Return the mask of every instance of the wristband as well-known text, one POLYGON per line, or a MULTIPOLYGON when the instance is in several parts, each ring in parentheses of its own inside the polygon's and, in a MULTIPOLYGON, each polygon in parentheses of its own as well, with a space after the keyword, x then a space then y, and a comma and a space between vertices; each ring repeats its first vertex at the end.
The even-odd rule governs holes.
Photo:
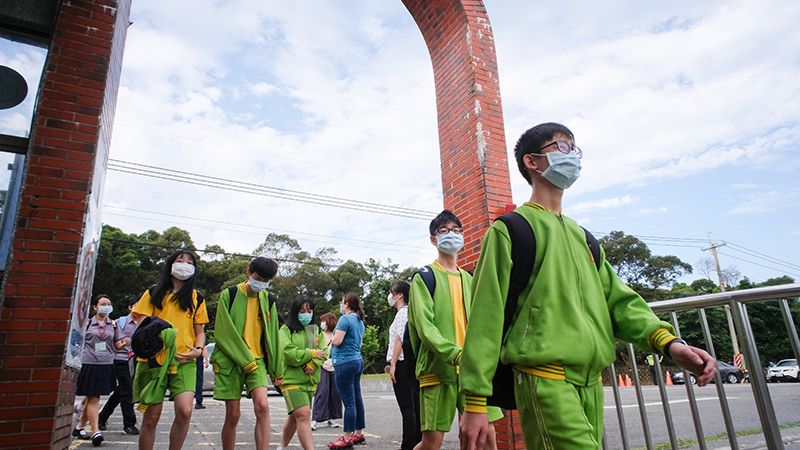
POLYGON ((670 356, 669 351, 670 347, 675 343, 678 343, 689 346, 688 345, 686 341, 680 338, 676 338, 668 342, 664 347, 664 355, 669 356, 670 356))

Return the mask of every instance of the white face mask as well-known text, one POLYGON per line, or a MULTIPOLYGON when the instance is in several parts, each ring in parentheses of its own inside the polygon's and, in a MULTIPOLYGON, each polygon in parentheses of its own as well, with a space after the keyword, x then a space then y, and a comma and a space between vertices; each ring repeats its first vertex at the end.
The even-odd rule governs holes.
POLYGON ((394 307, 394 306, 396 302, 392 293, 390 292, 388 295, 387 299, 389 306, 394 307))
POLYGON ((269 281, 263 281, 257 280, 251 277, 250 277, 248 281, 248 287, 255 292, 260 292, 268 288, 269 286, 269 281))
POLYGON ((171 275, 179 280, 184 281, 192 277, 195 273, 195 265, 188 263, 176 262, 172 264, 171 275))
POLYGON ((322 331, 327 331, 327 324, 325 322, 321 322, 320 327, 322 331))
POLYGON ((447 234, 440 234, 436 236, 436 248, 447 254, 454 255, 464 246, 463 234, 458 234, 450 230, 447 234))

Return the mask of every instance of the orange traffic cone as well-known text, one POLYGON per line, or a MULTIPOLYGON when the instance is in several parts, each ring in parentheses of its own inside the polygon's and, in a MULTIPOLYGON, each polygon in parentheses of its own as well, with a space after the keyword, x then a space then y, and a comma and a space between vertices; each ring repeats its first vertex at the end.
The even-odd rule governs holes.
POLYGON ((672 386, 673 384, 673 383, 670 372, 667 369, 666 374, 666 385, 668 386, 672 386))
POLYGON ((632 386, 632 383, 630 378, 626 373, 625 380, 627 388, 632 386))
POLYGON ((618 376, 618 383, 617 383, 619 387, 626 387, 626 386, 621 374, 619 375, 618 376))

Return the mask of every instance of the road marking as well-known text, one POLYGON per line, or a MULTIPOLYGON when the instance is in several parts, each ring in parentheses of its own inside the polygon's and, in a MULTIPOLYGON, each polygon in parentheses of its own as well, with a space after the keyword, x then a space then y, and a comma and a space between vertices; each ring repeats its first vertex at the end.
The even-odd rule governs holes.
MULTIPOLYGON (((687 399, 680 399, 678 400, 670 400, 668 403, 670 404, 687 403, 690 401, 687 399)), ((701 398, 696 398, 696 402, 712 400, 717 400, 717 397, 703 397, 701 398)), ((645 403, 645 406, 661 406, 662 402, 651 402, 645 403)), ((638 403, 635 404, 623 405, 622 404, 622 408, 638 408, 638 403)), ((604 409, 616 409, 615 405, 604 406, 604 409)), ((725 397, 729 400, 740 398, 738 397, 725 397)))

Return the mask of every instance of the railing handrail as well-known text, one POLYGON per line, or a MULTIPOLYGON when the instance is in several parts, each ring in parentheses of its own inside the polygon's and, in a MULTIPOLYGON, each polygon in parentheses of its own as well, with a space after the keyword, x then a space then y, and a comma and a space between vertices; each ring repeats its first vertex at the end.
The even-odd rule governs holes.
POLYGON ((683 297, 678 299, 662 300, 648 303, 654 312, 659 313, 678 311, 711 307, 716 306, 728 305, 732 300, 741 303, 773 299, 778 299, 794 297, 800 297, 800 283, 799 283, 748 289, 739 291, 731 291, 687 297, 683 297))

